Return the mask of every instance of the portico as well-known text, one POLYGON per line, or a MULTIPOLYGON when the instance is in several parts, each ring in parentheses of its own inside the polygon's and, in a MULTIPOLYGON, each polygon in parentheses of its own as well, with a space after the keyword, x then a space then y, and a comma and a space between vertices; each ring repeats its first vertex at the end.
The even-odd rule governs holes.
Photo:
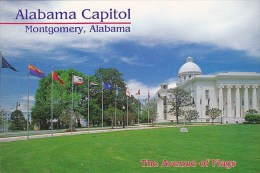
POLYGON ((229 119, 233 117, 234 117, 239 120, 239 117, 243 117, 244 113, 245 112, 250 109, 254 109, 258 111, 259 111, 259 107, 257 103, 258 98, 257 93, 258 86, 256 84, 252 85, 244 84, 237 85, 239 84, 233 85, 229 85, 231 84, 225 85, 223 84, 218 86, 218 92, 219 90, 218 99, 218 107, 221 111, 222 109, 222 114, 224 119, 229 119), (226 95, 226 98, 223 96, 226 95), (224 106, 223 102, 224 103, 226 104, 224 106))

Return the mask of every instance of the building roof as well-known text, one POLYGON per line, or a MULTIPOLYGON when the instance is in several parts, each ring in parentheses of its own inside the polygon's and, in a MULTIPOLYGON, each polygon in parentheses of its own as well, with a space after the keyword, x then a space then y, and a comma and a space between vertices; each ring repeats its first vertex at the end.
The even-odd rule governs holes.
POLYGON ((260 73, 254 72, 228 72, 226 73, 220 73, 213 75, 198 75, 193 78, 182 83, 182 86, 186 86, 197 81, 204 81, 202 82, 211 81, 218 81, 219 84, 224 82, 225 83, 241 84, 241 82, 246 83, 247 83, 251 80, 250 84, 260 84, 260 73), (239 83, 236 82, 240 81, 239 82, 239 83))
POLYGON ((179 70, 178 74, 186 73, 189 72, 187 73, 194 72, 199 73, 201 74, 202 72, 199 66, 195 63, 193 61, 192 57, 188 57, 187 60, 187 61, 184 65, 183 64, 179 70))

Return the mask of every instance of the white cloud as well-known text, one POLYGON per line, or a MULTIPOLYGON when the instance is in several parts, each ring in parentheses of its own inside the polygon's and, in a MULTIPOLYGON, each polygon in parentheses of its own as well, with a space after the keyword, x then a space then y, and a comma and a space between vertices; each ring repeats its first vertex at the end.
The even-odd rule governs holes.
POLYGON ((153 65, 150 64, 145 64, 140 62, 139 58, 135 57, 120 57, 119 60, 130 65, 142 66, 143 67, 149 67, 153 65))
MULTIPOLYGON (((151 97, 155 97, 157 92, 160 88, 160 84, 154 86, 150 86, 146 85, 143 83, 134 79, 132 79, 127 82, 127 86, 131 94, 132 95, 136 98, 142 99, 146 99, 148 96, 148 90, 149 92, 151 97), (136 93, 137 93, 140 88, 140 96, 137 96, 136 93)), ((161 83, 167 83, 169 88, 173 88, 176 87, 176 80, 172 79, 170 79, 161 83)))
MULTIPOLYGON (((17 103, 19 104, 17 108, 19 108, 17 109, 23 112, 27 112, 28 110, 28 106, 27 108, 28 102, 28 96, 24 95, 25 96, 15 97, 5 96, 0 99, 1 104, 0 108, 2 106, 6 111, 14 112, 12 111, 16 110, 17 103)), ((29 98, 29 111, 31 111, 31 109, 34 104, 35 99, 34 96, 30 95, 29 98)))
MULTIPOLYGON (((29 101, 31 102, 35 101, 35 100, 34 96, 30 95, 32 96, 29 96, 29 101)), ((28 101, 28 96, 22 96, 21 100, 26 101, 28 101)))
MULTIPOLYGON (((28 96, 22 96, 20 101, 19 104, 20 104, 18 108, 19 110, 23 112, 27 112, 28 110, 28 96)), ((30 95, 29 98, 29 111, 31 111, 31 109, 34 104, 35 98, 34 96, 30 95)))
POLYGON ((138 64, 137 59, 136 57, 129 57, 131 58, 127 57, 120 57, 119 60, 121 60, 121 61, 131 65, 137 65, 138 64))
MULTIPOLYGON (((16 21, 14 19, 18 9, 41 9, 44 11, 76 11, 79 19, 78 21, 85 21, 80 17, 82 9, 87 8, 98 10, 108 10, 106 2, 110 7, 120 9, 131 9, 131 33, 88 33, 81 35, 71 33, 67 34, 57 34, 51 35, 44 33, 32 34, 34 33, 25 33, 24 26, 10 26, 2 25, 0 31, 1 41, 0 46, 6 55, 8 53, 15 55, 22 54, 23 51, 40 52, 47 52, 59 50, 61 48, 74 49, 94 52, 98 52, 108 44, 126 40, 134 41, 138 44, 148 46, 152 46, 158 44, 170 44, 175 45, 189 43, 193 43, 217 46, 222 49, 230 49, 243 51, 258 58, 260 53, 260 24, 259 20, 260 12, 260 1, 196 1, 129 1, 125 2, 117 1, 111 1, 107 2, 101 1, 92 2, 78 1, 74 2, 72 6, 70 1, 52 1, 44 2, 40 4, 32 1, 17 3, 5 1, 0 1, 1 11, 0 13, 2 22, 16 21)), ((135 63, 134 59, 128 59, 128 63, 135 63)))

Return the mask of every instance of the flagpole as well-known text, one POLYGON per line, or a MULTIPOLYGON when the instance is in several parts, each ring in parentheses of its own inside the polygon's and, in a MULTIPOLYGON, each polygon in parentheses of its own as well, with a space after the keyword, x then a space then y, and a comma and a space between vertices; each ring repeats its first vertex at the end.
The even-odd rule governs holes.
POLYGON ((148 101, 148 126, 149 124, 149 119, 150 115, 149 108, 149 98, 148 101))
MULTIPOLYGON (((28 78, 27 83, 27 140, 29 137, 29 96, 30 92, 29 85, 30 87, 29 83, 30 85, 29 81, 29 77, 30 77, 29 73, 29 69, 28 68, 28 73, 27 80, 28 78)), ((30 60, 28 60, 28 66, 30 64, 30 60)))
POLYGON ((103 131, 103 96, 104 86, 104 82, 102 82, 102 133, 103 131))
POLYGON ((72 98, 71 102, 72 100, 71 111, 71 119, 70 124, 71 128, 70 126, 71 132, 72 135, 72 121, 73 107, 73 99, 74 101, 73 96, 73 86, 74 86, 73 84, 74 80, 73 79, 74 77, 72 72, 72 91, 71 89, 72 94, 72 98))
POLYGON ((128 108, 128 96, 126 96, 127 98, 127 129, 128 127, 128 113, 129 115, 128 108))
POLYGON ((89 94, 90 92, 89 91, 90 87, 89 84, 90 86, 89 77, 88 75, 88 132, 89 134, 90 126, 89 128, 90 124, 89 122, 90 118, 90 116, 89 118, 90 114, 89 106, 90 102, 90 98, 89 94))
POLYGON ((140 126, 139 123, 139 119, 140 109, 139 98, 139 94, 138 96, 138 127, 140 126))
MULTIPOLYGON (((1 73, 2 69, 2 52, 0 49, 0 98, 2 94, 2 81, 1 83, 2 79, 1 73)), ((2 101, 3 100, 0 100, 0 104, 2 101)), ((1 103, 0 106, 1 108, 1 103)))
POLYGON ((201 124, 202 122, 202 87, 200 87, 201 91, 200 96, 200 103, 201 117, 201 124))
MULTIPOLYGON (((2 51, 0 49, 0 97, 1 95, 1 88, 2 90, 1 84, 2 86, 1 82, 2 78, 1 78, 2 64, 2 51)), ((1 106, 1 105, 0 104, 0 106, 1 106)))
POLYGON ((53 137, 53 84, 54 86, 53 81, 53 69, 52 71, 52 78, 51 91, 51 131, 53 137))
POLYGON ((114 119, 115 123, 115 130, 116 128, 116 112, 117 114, 116 108, 117 104, 116 93, 116 85, 115 87, 115 121, 114 119))

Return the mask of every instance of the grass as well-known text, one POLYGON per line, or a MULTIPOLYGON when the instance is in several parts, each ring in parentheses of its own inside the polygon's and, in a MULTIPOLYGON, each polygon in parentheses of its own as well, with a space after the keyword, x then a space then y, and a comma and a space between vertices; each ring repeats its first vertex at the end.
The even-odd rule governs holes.
POLYGON ((89 134, 48 138, 4 143, 0 143, 0 173, 28 173, 32 172, 51 173, 68 172, 72 173, 89 172, 93 173, 98 172, 110 172, 114 173, 119 172, 133 173, 146 172, 248 172, 252 173, 260 171, 260 155, 259 157, 260 149, 260 125, 215 125, 211 126, 188 126, 189 133, 180 133, 178 128, 163 128, 144 130, 113 132, 109 133, 89 134), (161 167, 161 162, 165 159, 171 161, 196 161, 196 167, 161 167), (212 167, 211 164, 212 159, 218 159, 226 161, 236 161, 236 166, 230 169, 223 167, 212 167), (142 167, 141 160, 148 159, 152 161, 158 161, 159 167, 142 167), (210 158, 210 163, 208 167, 200 167, 199 162, 210 158))

